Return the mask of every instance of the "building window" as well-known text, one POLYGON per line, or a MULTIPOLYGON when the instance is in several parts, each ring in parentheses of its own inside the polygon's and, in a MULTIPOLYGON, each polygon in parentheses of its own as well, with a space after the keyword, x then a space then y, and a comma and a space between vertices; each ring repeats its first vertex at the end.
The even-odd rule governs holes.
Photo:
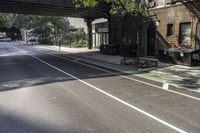
POLYGON ((167 24, 167 36, 172 36, 174 31, 174 27, 173 24, 167 24))
POLYGON ((179 43, 183 45, 190 45, 191 35, 191 23, 189 22, 187 23, 180 23, 180 27, 179 38, 179 43))

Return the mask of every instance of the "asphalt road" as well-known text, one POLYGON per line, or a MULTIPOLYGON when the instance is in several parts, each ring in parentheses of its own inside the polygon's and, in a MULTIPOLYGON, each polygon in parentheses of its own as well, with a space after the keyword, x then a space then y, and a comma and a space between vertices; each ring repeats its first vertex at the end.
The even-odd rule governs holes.
POLYGON ((60 55, 49 51, 44 52, 36 49, 19 44, 9 43, 0 43, 0 133, 188 133, 200 133, 200 102, 198 93, 188 93, 192 98, 186 96, 163 90, 155 86, 162 86, 162 85, 145 79, 133 77, 130 75, 116 75, 115 71, 107 70, 99 66, 84 63, 74 59, 68 58, 67 55, 60 55))

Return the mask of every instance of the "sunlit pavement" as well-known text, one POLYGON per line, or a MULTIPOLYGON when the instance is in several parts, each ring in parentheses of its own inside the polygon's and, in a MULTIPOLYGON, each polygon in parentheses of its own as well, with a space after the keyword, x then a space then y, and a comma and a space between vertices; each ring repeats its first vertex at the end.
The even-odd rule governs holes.
POLYGON ((145 79, 128 75, 123 75, 117 71, 89 64, 70 58, 65 55, 56 54, 49 51, 43 52, 20 44, 6 43, 0 43, 0 133, 87 133, 91 132, 106 133, 177 133, 199 133, 200 129, 200 94, 198 93, 183 91, 177 93, 162 89, 162 84, 145 79))

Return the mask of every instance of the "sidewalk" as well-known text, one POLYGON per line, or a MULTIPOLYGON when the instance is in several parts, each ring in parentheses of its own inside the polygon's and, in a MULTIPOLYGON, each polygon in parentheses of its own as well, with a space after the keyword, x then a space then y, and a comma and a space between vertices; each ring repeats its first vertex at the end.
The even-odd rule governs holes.
MULTIPOLYGON (((73 48, 61 47, 61 52, 88 62, 114 69, 119 70, 123 72, 136 75, 145 78, 153 80, 164 83, 169 83, 169 84, 189 89, 200 92, 200 67, 190 67, 178 65, 169 64, 158 62, 158 67, 149 69, 141 70, 140 68, 140 70, 133 66, 130 66, 120 65, 120 62, 123 57, 119 56, 104 55, 99 53, 99 49, 94 49, 90 50, 86 48, 73 48)), ((36 45, 38 46, 33 46, 40 49, 46 49, 55 51, 59 51, 58 46, 52 46, 36 45)))

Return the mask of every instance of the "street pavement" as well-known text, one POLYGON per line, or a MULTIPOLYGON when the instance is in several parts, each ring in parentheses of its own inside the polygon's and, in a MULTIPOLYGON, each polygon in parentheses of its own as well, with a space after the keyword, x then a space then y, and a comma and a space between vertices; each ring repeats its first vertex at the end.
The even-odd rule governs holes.
POLYGON ((170 84, 171 85, 197 92, 200 92, 200 67, 191 67, 187 66, 164 63, 159 61, 158 63, 158 67, 156 67, 141 69, 136 68, 134 65, 120 65, 120 63, 123 58, 124 57, 118 56, 107 55, 101 54, 99 53, 99 49, 76 48, 71 48, 63 46, 60 48, 60 52, 58 46, 38 45, 34 45, 33 47, 35 48, 54 51, 59 51, 60 53, 67 54, 80 59, 89 62, 103 66, 104 66, 126 72, 127 73, 133 73, 138 76, 141 77, 153 80, 159 82, 166 83, 166 82, 170 84))
POLYGON ((200 133, 200 94, 198 93, 183 91, 173 88, 173 91, 163 90, 161 83, 141 78, 123 74, 111 69, 101 67, 97 65, 87 63, 55 52, 47 51, 42 51, 29 47, 20 44, 10 43, 0 43, 0 133, 200 133))

